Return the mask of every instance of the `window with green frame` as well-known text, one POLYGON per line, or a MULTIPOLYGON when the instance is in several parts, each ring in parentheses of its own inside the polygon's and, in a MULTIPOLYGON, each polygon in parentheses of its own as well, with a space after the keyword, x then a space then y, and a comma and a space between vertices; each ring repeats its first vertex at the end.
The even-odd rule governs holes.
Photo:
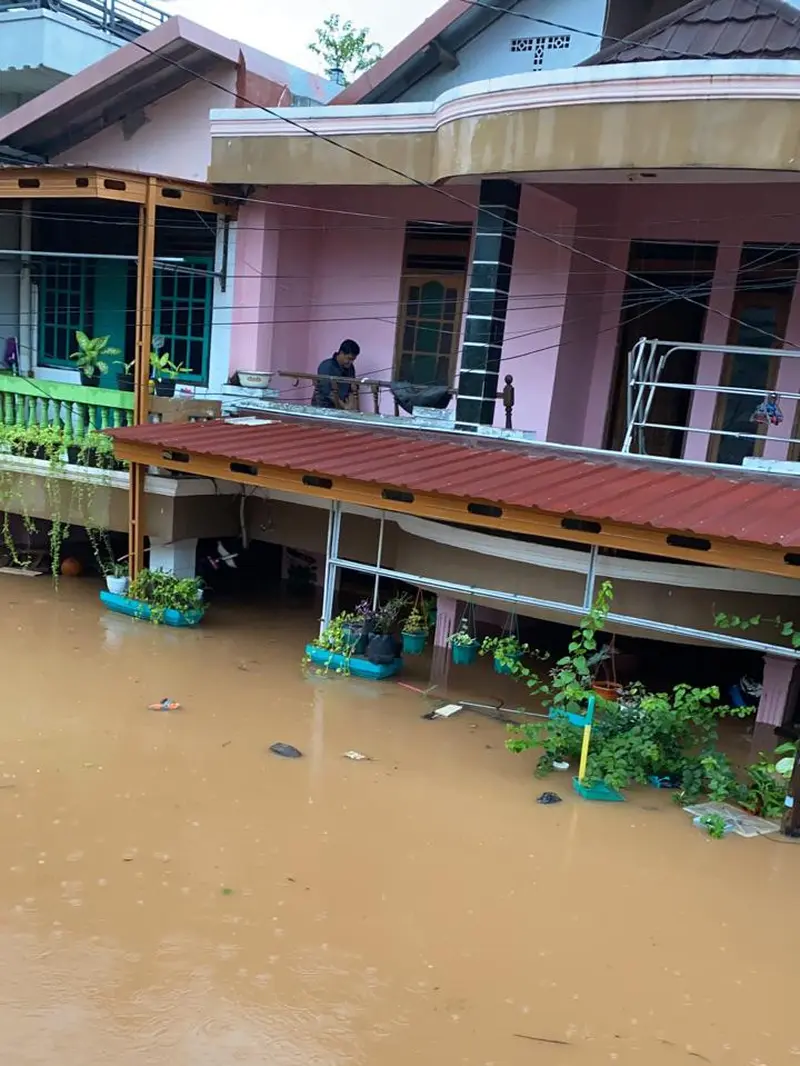
POLYGON ((40 261, 38 268, 39 307, 38 314, 38 364, 45 367, 74 369, 75 364, 69 360, 69 355, 76 350, 75 332, 81 329, 91 335, 92 327, 90 301, 89 296, 93 279, 94 264, 90 259, 62 258, 50 258, 40 261))
POLYGON ((184 366, 188 372, 181 375, 179 381, 194 384, 208 385, 208 380, 213 294, 213 258, 186 258, 185 264, 194 268, 193 272, 182 272, 170 269, 157 269, 155 280, 154 321, 153 335, 163 337, 162 352, 168 352, 173 362, 184 366))

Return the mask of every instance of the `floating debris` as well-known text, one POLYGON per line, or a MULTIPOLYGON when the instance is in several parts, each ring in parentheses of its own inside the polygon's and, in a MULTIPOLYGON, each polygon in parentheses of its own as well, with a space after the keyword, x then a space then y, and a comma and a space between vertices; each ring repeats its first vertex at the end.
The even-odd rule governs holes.
POLYGON ((163 698, 160 702, 149 705, 147 709, 154 711, 166 712, 180 709, 181 704, 169 698, 163 698))
POLYGON ((350 750, 343 753, 344 758, 354 761, 371 761, 371 757, 354 750, 350 750))
POLYGON ((302 757, 302 752, 294 746, 280 742, 276 742, 270 746, 269 751, 281 757, 285 758, 296 759, 302 757))
POLYGON ((537 798, 537 803, 545 805, 549 805, 562 802, 561 796, 551 791, 546 791, 537 798))

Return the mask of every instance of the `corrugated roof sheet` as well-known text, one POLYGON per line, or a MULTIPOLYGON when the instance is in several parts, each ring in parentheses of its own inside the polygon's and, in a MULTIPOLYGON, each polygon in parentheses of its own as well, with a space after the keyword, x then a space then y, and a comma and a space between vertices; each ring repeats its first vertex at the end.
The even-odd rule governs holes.
POLYGON ((227 460, 285 468, 328 477, 341 477, 419 492, 434 493, 591 519, 788 548, 800 548, 800 479, 756 474, 736 467, 724 472, 627 456, 603 455, 575 450, 474 438, 456 440, 437 434, 322 424, 317 420, 276 420, 251 426, 226 420, 180 424, 151 424, 112 431, 110 435, 121 442, 155 445, 159 448, 222 457, 227 460))
POLYGON ((781 0, 693 0, 674 12, 644 27, 625 40, 607 46, 581 65, 589 65, 691 58, 770 58, 793 59, 800 58, 800 10, 781 0))

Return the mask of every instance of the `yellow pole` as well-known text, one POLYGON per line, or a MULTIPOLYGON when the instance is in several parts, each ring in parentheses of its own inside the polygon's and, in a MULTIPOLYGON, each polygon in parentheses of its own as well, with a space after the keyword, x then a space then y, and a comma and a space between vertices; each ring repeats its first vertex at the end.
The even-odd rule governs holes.
POLYGON ((592 726, 588 723, 584 728, 583 740, 582 745, 579 768, 578 779, 579 783, 582 783, 586 772, 592 726))

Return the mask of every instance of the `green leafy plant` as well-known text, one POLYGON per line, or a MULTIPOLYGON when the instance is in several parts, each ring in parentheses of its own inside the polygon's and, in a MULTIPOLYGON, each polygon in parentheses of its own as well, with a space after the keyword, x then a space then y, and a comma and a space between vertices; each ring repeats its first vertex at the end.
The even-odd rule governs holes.
POLYGON ((520 677, 530 677, 531 670, 524 664, 523 658, 530 650, 529 645, 520 641, 516 635, 512 634, 503 634, 505 635, 484 638, 478 653, 482 656, 492 655, 497 665, 513 676, 520 677))
POLYGON ((316 38, 308 47, 310 51, 323 61, 325 73, 331 77, 335 71, 339 81, 345 86, 355 76, 368 68, 383 55, 383 46, 369 40, 369 30, 365 28, 356 28, 351 20, 342 20, 338 14, 332 14, 315 30, 316 38))
POLYGON ((202 616, 205 611, 205 605, 201 599, 202 585, 199 579, 191 577, 181 578, 161 570, 142 569, 131 583, 127 592, 128 597, 150 608, 150 620, 157 625, 163 622, 166 611, 170 609, 192 617, 202 616))
POLYGON ((374 632, 383 635, 390 635, 396 631, 400 623, 400 618, 411 600, 406 592, 393 596, 379 606, 374 615, 374 632))
POLYGON ((76 331, 75 335, 79 350, 70 354, 69 358, 75 361, 78 369, 88 378, 98 377, 108 371, 108 365, 105 359, 122 354, 120 349, 109 346, 110 336, 90 338, 82 331, 76 331))
POLYGON ((176 364, 170 359, 170 354, 166 352, 162 353, 152 351, 150 355, 150 361, 151 377, 157 380, 162 380, 166 379, 173 380, 177 379, 180 375, 189 373, 189 370, 181 363, 176 364))
POLYGON ((402 626, 402 632, 410 634, 428 634, 430 627, 427 615, 420 607, 414 606, 408 614, 405 619, 402 626))
MULTIPOLYGON (((341 665, 336 668, 336 673, 347 675, 350 671, 350 660, 359 637, 353 633, 353 627, 359 617, 355 614, 350 612, 342 612, 331 620, 319 635, 311 641, 312 646, 319 648, 330 653, 327 661, 324 666, 315 672, 322 674, 328 672, 332 664, 334 656, 340 656, 343 660, 341 665)), ((304 657, 304 663, 308 664, 308 659, 304 657)))
POLYGON ((778 616, 771 618, 760 615, 756 615, 746 618, 733 614, 717 613, 714 617, 714 623, 717 628, 724 630, 737 629, 741 631, 746 631, 762 624, 772 625, 782 637, 788 638, 792 648, 800 648, 800 632, 791 621, 785 620, 778 616))
POLYGON ((717 813, 712 813, 701 816, 699 824, 706 829, 708 836, 714 839, 722 839, 726 834, 728 824, 723 816, 717 813))
POLYGON ((461 621, 459 626, 449 637, 447 642, 449 646, 471 647, 475 646, 479 643, 470 630, 467 618, 465 616, 461 621))

